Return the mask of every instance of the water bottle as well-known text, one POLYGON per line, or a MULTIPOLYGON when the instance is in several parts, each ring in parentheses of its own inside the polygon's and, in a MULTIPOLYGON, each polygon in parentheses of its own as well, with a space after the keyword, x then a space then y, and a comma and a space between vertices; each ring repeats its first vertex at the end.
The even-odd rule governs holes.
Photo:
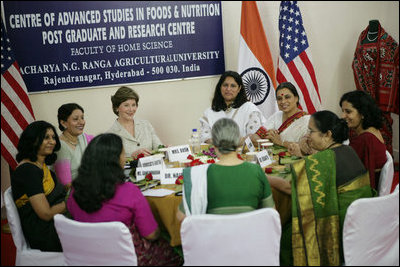
POLYGON ((200 152, 200 137, 197 131, 197 129, 192 129, 192 132, 190 142, 191 147, 193 155, 194 154, 196 154, 200 152))

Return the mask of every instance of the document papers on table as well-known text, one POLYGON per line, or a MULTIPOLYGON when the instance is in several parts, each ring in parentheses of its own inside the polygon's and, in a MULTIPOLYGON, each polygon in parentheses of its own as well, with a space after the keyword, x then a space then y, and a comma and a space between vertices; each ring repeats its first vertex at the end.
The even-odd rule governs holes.
POLYGON ((162 197, 175 193, 175 191, 174 190, 164 189, 149 189, 142 192, 144 196, 157 197, 162 197))

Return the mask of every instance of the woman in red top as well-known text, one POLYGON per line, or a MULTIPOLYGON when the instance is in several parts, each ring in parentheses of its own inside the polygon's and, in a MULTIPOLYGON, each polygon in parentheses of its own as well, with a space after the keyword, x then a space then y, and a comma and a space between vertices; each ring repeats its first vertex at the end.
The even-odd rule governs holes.
POLYGON ((340 105, 342 109, 342 117, 346 120, 348 127, 352 130, 350 134, 350 145, 355 150, 369 172, 371 187, 377 190, 379 179, 380 171, 387 159, 386 156, 386 147, 382 136, 379 130, 382 126, 382 114, 380 109, 370 95, 363 91, 357 90, 346 93, 342 96, 340 101, 340 105))

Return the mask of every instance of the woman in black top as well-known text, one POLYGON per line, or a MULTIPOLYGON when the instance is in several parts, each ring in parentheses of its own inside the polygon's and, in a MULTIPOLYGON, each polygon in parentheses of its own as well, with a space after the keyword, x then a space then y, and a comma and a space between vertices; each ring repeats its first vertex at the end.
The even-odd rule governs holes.
POLYGON ((65 198, 66 194, 63 186, 59 182, 54 172, 50 171, 47 165, 53 164, 57 157, 55 151, 60 150, 60 142, 56 133, 54 126, 44 121, 37 121, 30 124, 22 133, 17 147, 18 151, 16 158, 19 163, 16 169, 12 174, 11 179, 11 186, 14 200, 18 210, 24 235, 31 248, 38 249, 45 251, 63 251, 57 234, 54 226, 53 215, 66 212, 65 198))

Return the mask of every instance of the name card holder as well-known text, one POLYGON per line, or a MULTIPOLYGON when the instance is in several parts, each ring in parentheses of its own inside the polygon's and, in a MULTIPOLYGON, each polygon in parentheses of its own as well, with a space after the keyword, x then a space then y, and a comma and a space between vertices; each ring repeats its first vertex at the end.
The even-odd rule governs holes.
POLYGON ((259 163, 261 167, 262 168, 263 168, 272 163, 274 163, 273 162, 270 157, 267 151, 265 150, 263 150, 256 154, 259 163))
POLYGON ((156 155, 145 157, 139 159, 137 167, 149 168, 150 167, 156 169, 161 169, 165 168, 165 164, 163 158, 164 156, 161 154, 156 154, 156 155))
POLYGON ((248 148, 249 152, 254 152, 255 150, 255 148, 250 138, 251 137, 247 137, 244 142, 245 146, 248 148))
POLYGON ((153 179, 157 180, 161 180, 164 176, 164 173, 165 169, 161 169, 149 168, 138 167, 137 169, 136 167, 136 181, 140 181, 143 180, 148 173, 151 173, 153 177, 153 179))
POLYGON ((186 160, 189 155, 191 155, 191 151, 189 145, 181 145, 183 146, 179 146, 169 147, 167 152, 169 161, 172 162, 177 161, 181 161, 186 160))
POLYGON ((161 184, 175 184, 176 179, 181 175, 183 175, 183 168, 168 168, 164 170, 164 175, 161 179, 161 184))

